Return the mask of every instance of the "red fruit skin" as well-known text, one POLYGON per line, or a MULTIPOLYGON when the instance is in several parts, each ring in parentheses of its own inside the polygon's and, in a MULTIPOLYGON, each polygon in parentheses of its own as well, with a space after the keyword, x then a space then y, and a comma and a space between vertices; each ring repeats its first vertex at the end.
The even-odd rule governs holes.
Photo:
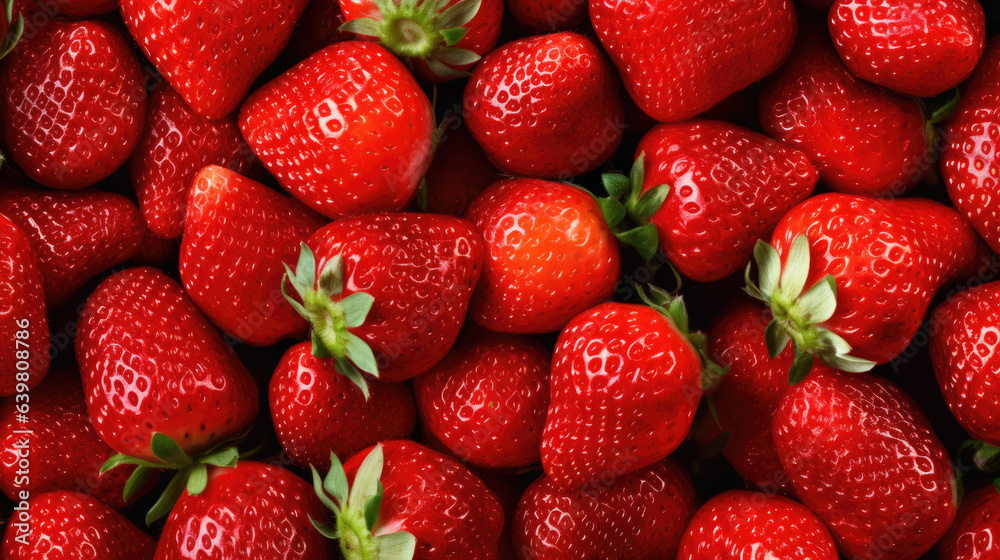
POLYGON ((681 540, 677 560, 741 560, 747 558, 779 558, 783 560, 838 560, 837 548, 829 531, 816 515, 800 504, 784 497, 738 490, 730 490, 714 497, 695 513, 681 540))
POLYGON ((294 199, 274 191, 233 171, 215 165, 204 168, 194 177, 188 198, 188 211, 179 259, 180 275, 188 295, 217 327, 229 335, 255 346, 270 346, 285 338, 305 336, 308 327, 306 322, 288 303, 282 294, 281 285, 285 271, 282 263, 294 267, 302 243, 325 223, 323 219, 294 199))
POLYGON ((444 444, 456 457, 469 464, 486 469, 518 469, 537 463, 549 400, 549 372, 551 356, 540 344, 525 336, 492 333, 472 328, 464 334, 449 354, 429 371, 414 380, 414 392, 425 432, 444 444))
POLYGON ((583 0, 506 0, 506 8, 515 20, 521 25, 533 31, 545 33, 575 29, 586 21, 588 13, 588 3, 583 0))
POLYGON ((931 332, 930 349, 935 373, 943 396, 955 418, 972 437, 995 446, 1000 446, 1000 412, 995 405, 1000 399, 1000 387, 996 375, 1000 367, 1000 281, 971 288, 952 297, 934 310, 931 319, 936 328, 931 332))
POLYGON ((837 192, 880 197, 904 195, 918 183, 933 164, 921 108, 914 100, 860 81, 849 72, 819 29, 804 24, 803 32, 794 52, 784 67, 765 82, 759 102, 759 120, 766 134, 807 154, 820 170, 823 182, 837 192))
POLYGON ((235 111, 249 91, 254 80, 272 63, 288 42, 294 26, 309 0, 266 0, 262 2, 203 2, 199 0, 178 0, 167 3, 151 0, 122 0, 121 15, 131 34, 149 59, 196 113, 210 119, 220 119, 235 111))
POLYGON ((331 218, 371 212, 401 210, 409 204, 430 162, 434 120, 429 101, 404 66, 384 48, 374 43, 347 41, 323 49, 252 94, 241 108, 240 127, 246 140, 259 158, 285 189, 311 208, 331 218))
POLYGON ((566 490, 545 475, 529 487, 522 497, 513 522, 512 532, 515 553, 520 560, 572 560, 584 558, 614 558, 647 559, 674 558, 685 527, 698 508, 699 502, 689 474, 678 462, 668 458, 623 476, 613 477, 592 487, 566 490))
POLYGON ((953 524, 938 546, 941 560, 992 560, 1000 555, 1000 494, 993 485, 988 485, 964 496, 953 524))
POLYGON ((177 92, 167 84, 162 84, 151 92, 149 112, 143 136, 130 161, 129 172, 139 200, 139 205, 148 226, 158 236, 170 239, 180 237, 183 232, 186 202, 192 181, 199 170, 210 164, 220 165, 245 175, 252 171, 254 158, 252 152, 244 143, 234 116, 213 121, 204 118, 191 110, 177 92))
POLYGON ((313 528, 310 519, 326 522, 329 515, 307 482, 281 467, 249 461, 240 461, 235 468, 209 467, 207 489, 195 497, 184 491, 168 518, 156 549, 155 560, 260 560, 278 557, 289 560, 327 560, 333 557, 333 542, 313 528))
POLYGON ((0 244, 4 249, 0 254, 0 396, 11 396, 20 392, 18 385, 24 383, 30 389, 39 384, 46 375, 50 363, 49 332, 42 280, 29 238, 12 222, 0 212, 0 244))
POLYGON ((801 151, 784 147, 774 140, 740 127, 723 122, 694 120, 683 123, 661 125, 643 137, 635 154, 644 154, 645 170, 643 192, 665 183, 671 188, 663 205, 650 219, 658 231, 661 245, 671 262, 687 277, 700 282, 717 281, 743 269, 751 258, 756 241, 770 233, 781 218, 793 207, 811 194, 820 174, 801 151))
POLYGON ((791 51, 796 33, 796 16, 791 0, 765 0, 748 3, 743 0, 694 0, 686 2, 671 0, 595 0, 590 3, 590 17, 597 35, 618 69, 626 88, 642 111, 661 122, 679 121, 696 116, 736 92, 770 74, 779 67, 791 51))
POLYGON ((969 275, 987 259, 987 250, 965 218, 949 207, 924 199, 878 199, 840 194, 825 194, 811 198, 792 209, 777 226, 771 242, 783 258, 799 234, 808 235, 811 251, 810 270, 806 286, 810 286, 831 273, 836 280, 837 306, 834 315, 820 326, 839 334, 853 347, 851 355, 881 363, 889 362, 904 350, 921 325, 932 297, 947 282, 969 275))
POLYGON ((178 284, 156 269, 142 267, 128 269, 103 281, 89 298, 81 314, 76 343, 76 355, 82 376, 89 411, 97 432, 116 452, 155 462, 149 443, 153 433, 162 433, 173 438, 189 456, 196 456, 218 444, 245 433, 253 424, 258 410, 257 389, 250 375, 207 320, 200 313, 178 284))
POLYGON ((136 252, 131 258, 130 262, 136 265, 143 266, 153 266, 164 269, 177 259, 179 251, 179 247, 180 243, 178 239, 166 239, 158 236, 147 229, 142 239, 136 252))
POLYGON ((478 324, 492 331, 528 334, 559 331, 576 315, 610 298, 617 282, 621 267, 618 244, 599 207, 588 192, 570 185, 533 179, 510 179, 498 183, 486 190, 470 206, 465 214, 486 241, 486 255, 482 279, 472 299, 470 315, 478 324))
POLYGON ((972 73, 983 51, 985 39, 985 17, 983 9, 977 0, 836 0, 829 14, 830 34, 844 64, 860 78, 914 97, 932 97, 957 86, 972 73))
POLYGON ((53 308, 62 303, 95 276, 128 260, 137 252, 146 230, 145 225, 136 207, 125 196, 87 189, 75 192, 43 191, 9 186, 0 191, 0 211, 20 226, 29 237, 42 277, 48 307, 53 308))
POLYGON ((957 507, 955 473, 947 453, 919 406, 897 386, 882 378, 866 374, 851 375, 814 371, 809 377, 786 392, 774 417, 773 434, 778 453, 800 500, 826 523, 843 553, 849 557, 879 557, 889 560, 916 560, 944 535, 954 518, 957 507))
MULTIPOLYGON (((21 4, 21 12, 25 19, 26 32, 29 28, 29 22, 33 22, 38 18, 46 26, 50 19, 58 16, 77 17, 84 17, 107 13, 119 8, 119 0, 15 0, 15 5, 21 4)), ((18 12, 14 11, 15 21, 18 12)))
POLYGON ((371 397, 366 401, 360 389, 336 370, 332 359, 321 359, 313 356, 311 342, 303 342, 292 347, 285 354, 271 378, 269 398, 271 414, 278 440, 287 454, 297 466, 304 468, 314 466, 321 472, 329 471, 331 451, 342 461, 361 450, 385 440, 409 438, 416 423, 416 408, 410 391, 406 384, 367 380, 371 397))
POLYGON ((425 372, 444 357, 456 340, 467 313, 470 298, 483 269, 484 251, 481 237, 467 220, 445 216, 407 213, 403 214, 376 214, 338 220, 317 231, 307 242, 314 253, 318 275, 327 261, 338 254, 345 260, 345 286, 342 298, 359 291, 374 296, 374 304, 363 325, 350 331, 371 346, 377 360, 380 379, 387 382, 403 381, 425 372))
POLYGON ((152 560, 156 544, 151 537, 134 526, 121 514, 89 496, 63 491, 58 491, 39 495, 28 502, 30 521, 22 519, 12 521, 7 526, 2 549, 4 559, 15 560, 77 560, 87 558, 106 560, 152 560), (30 537, 22 533, 27 530, 23 523, 29 523, 30 537), (26 545, 17 541, 19 534, 26 545))
POLYGON ((146 94, 141 67, 122 35, 110 25, 99 21, 73 21, 53 20, 11 54, 0 77, 0 120, 4 121, 3 134, 8 154, 32 179, 53 188, 74 190, 91 185, 109 176, 125 162, 138 144, 146 113, 146 94))
MULTIPOLYGON (((413 560, 497 560, 499 539, 504 522, 504 513, 498 498, 479 478, 457 460, 407 440, 391 440, 382 443, 384 465, 381 478, 384 494, 375 531, 407 531, 415 536, 417 544, 413 560)), ((372 448, 354 454, 344 465, 349 481, 353 481, 356 472, 372 448)))
POLYGON ((496 166, 510 174, 563 180, 591 171, 610 159, 619 145, 625 126, 624 106, 613 68, 594 41, 576 33, 563 32, 517 40, 507 44, 486 56, 473 73, 466 86, 463 100, 466 122, 470 132, 496 166))
POLYGON ((311 0, 296 25, 288 46, 288 51, 295 55, 296 60, 304 59, 321 49, 335 43, 353 39, 353 34, 342 32, 338 29, 346 22, 338 0, 311 0))
POLYGON ((969 217, 974 227, 995 252, 1000 252, 1000 198, 997 194, 1000 161, 995 148, 1000 141, 1000 38, 989 42, 979 67, 971 79, 962 89, 962 97, 957 111, 947 124, 943 136, 946 143, 941 154, 941 170, 949 195, 955 206, 969 217))
POLYGON ((670 320, 651 308, 641 305, 605 303, 580 314, 569 323, 560 335, 553 354, 550 383, 551 399, 541 447, 541 458, 546 473, 553 483, 569 488, 627 473, 659 461, 674 451, 687 436, 702 394, 701 384, 702 362, 694 347, 670 320))
POLYGON ((500 178, 499 173, 464 126, 447 129, 424 178, 426 189, 426 212, 460 216, 477 196, 500 178))

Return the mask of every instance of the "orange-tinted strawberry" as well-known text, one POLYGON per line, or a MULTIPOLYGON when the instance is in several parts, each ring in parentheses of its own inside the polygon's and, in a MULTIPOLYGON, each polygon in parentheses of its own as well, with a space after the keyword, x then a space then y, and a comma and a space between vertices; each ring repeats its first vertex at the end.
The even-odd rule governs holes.
POLYGON ((5 249, 0 255, 0 396, 10 396, 39 385, 47 372, 50 364, 49 333, 42 279, 29 237, 0 213, 0 245, 5 249))
POLYGON ((939 544, 940 560, 990 560, 1000 555, 1000 491, 993 484, 966 495, 963 499, 952 527, 939 544))

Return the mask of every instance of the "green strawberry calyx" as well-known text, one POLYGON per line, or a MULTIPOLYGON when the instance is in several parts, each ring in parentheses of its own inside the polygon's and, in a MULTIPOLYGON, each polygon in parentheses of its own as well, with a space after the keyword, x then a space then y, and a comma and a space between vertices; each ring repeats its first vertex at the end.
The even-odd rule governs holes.
MULTIPOLYGON (((6 0, 4 7, 6 20, 9 26, 7 35, 2 38, 2 44, 0 44, 0 59, 5 58, 18 44, 23 34, 25 25, 24 22, 23 14, 19 13, 16 21, 12 21, 14 5, 14 0, 6 0)), ((6 156, 0 151, 0 168, 6 161, 6 156)))
POLYGON ((405 59, 422 59, 436 75, 446 78, 464 77, 471 74, 453 68, 473 64, 481 57, 471 50, 453 47, 468 33, 467 25, 480 10, 482 0, 462 0, 450 6, 451 0, 374 0, 378 18, 362 18, 350 20, 340 27, 341 31, 376 38, 393 53, 405 59))
POLYGON ((366 400, 370 397, 369 388, 361 371, 378 378, 377 362, 371 348, 362 339, 349 331, 363 324, 374 302, 374 298, 365 292, 356 292, 340 299, 345 281, 344 259, 338 254, 324 263, 317 280, 315 255, 303 241, 294 273, 285 263, 286 273, 282 280, 282 293, 291 306, 311 324, 312 354, 321 359, 333 358, 336 363, 336 371, 345 376, 361 389, 366 400), (286 284, 291 284, 299 299, 292 297, 287 291, 286 284))
POLYGON ((415 554, 416 540, 412 534, 404 531, 384 532, 382 527, 377 526, 384 490, 380 480, 383 468, 384 458, 381 444, 374 447, 365 458, 355 475, 353 485, 349 484, 345 469, 335 454, 331 454, 331 467, 326 476, 322 478, 315 467, 311 467, 315 492, 321 501, 335 515, 335 523, 311 520, 315 528, 327 538, 339 540, 341 551, 345 560, 411 560, 415 554))
POLYGON ((789 384, 796 384, 807 376, 816 358, 832 367, 845 372, 864 372, 873 368, 877 363, 851 355, 852 346, 837 333, 819 326, 831 318, 837 307, 837 293, 836 280, 832 274, 828 274, 806 289, 810 266, 810 247, 808 237, 802 233, 792 242, 783 268, 780 255, 772 245, 759 240, 753 250, 758 272, 758 283, 751 279, 752 263, 748 265, 745 276, 746 282, 745 292, 766 304, 771 310, 773 318, 764 331, 769 355, 777 358, 791 341, 794 351, 794 361, 789 373, 789 384))
POLYGON ((660 208, 670 191, 670 187, 664 184, 658 185, 642 193, 645 169, 644 153, 640 153, 633 164, 629 176, 618 173, 606 173, 601 176, 603 185, 609 196, 596 199, 605 219, 620 242, 636 249, 645 260, 655 255, 659 247, 659 239, 656 227, 648 221, 660 208))

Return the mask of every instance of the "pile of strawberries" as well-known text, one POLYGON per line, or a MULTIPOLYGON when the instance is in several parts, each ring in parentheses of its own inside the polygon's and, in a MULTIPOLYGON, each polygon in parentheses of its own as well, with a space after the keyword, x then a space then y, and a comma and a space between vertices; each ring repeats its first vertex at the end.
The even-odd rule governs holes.
POLYGON ((1000 4, 989 0, 388 0, 6 0, 0 19, 0 145, 0 472, 1 560, 989 560, 1000 557, 1000 414, 1000 192, 1000 35, 1000 4))

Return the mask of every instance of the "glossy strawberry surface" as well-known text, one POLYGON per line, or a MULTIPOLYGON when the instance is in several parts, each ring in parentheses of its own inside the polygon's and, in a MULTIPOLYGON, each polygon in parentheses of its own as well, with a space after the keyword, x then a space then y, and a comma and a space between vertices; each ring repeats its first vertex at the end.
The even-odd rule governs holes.
POLYGON ((115 451, 146 460, 157 461, 150 448, 152 433, 162 433, 174 439, 189 456, 194 456, 247 431, 256 417, 258 408, 257 389, 251 377, 217 332, 184 293, 181 286, 156 269, 141 267, 126 270, 103 281, 89 298, 81 314, 76 343, 76 355, 82 376, 89 410, 97 432, 115 451))
POLYGON ((491 160, 501 169, 513 175, 566 179, 592 170, 604 163, 615 153, 625 128, 623 103, 613 68, 593 41, 575 33, 565 32, 526 38, 509 43, 487 56, 475 70, 466 87, 463 102, 469 130, 491 160))
POLYGON ((609 298, 614 290, 621 268, 618 244, 598 205, 588 192, 570 185, 533 179, 512 179, 499 182, 482 193, 469 207, 465 216, 473 222, 485 241, 486 251, 483 276, 473 298, 470 315, 481 326, 494 331, 518 333, 545 333, 559 330, 577 314, 609 298))
POLYGON ((0 76, 0 118, 4 122, 3 133, 8 155, 33 179, 49 187, 64 189, 79 189, 106 178, 124 163, 138 144, 146 113, 146 98, 141 67, 124 38, 114 27, 102 22, 52 20, 11 56, 0 76))
POLYGON ((897 386, 882 378, 866 374, 841 374, 816 371, 786 393, 774 418, 773 433, 779 456, 801 501, 819 516, 829 528, 841 550, 849 557, 877 554, 888 560, 920 558, 948 529, 957 510, 957 491, 955 473, 947 453, 918 405, 897 386))
POLYGON ((28 236, 2 214, 0 214, 0 245, 5 249, 0 255, 0 353, 0 396, 10 396, 19 392, 18 383, 25 383, 29 389, 39 384, 47 373, 50 363, 48 322, 41 274, 28 236))
POLYGON ((967 494, 963 499, 952 527, 939 544, 940 560, 991 560, 1000 556, 1000 493, 992 484, 967 494))
POLYGON ((426 212, 454 215, 462 215, 470 203, 483 191, 499 179, 499 172, 488 159, 482 149, 471 136, 465 126, 446 129, 425 177, 426 189, 426 212))

